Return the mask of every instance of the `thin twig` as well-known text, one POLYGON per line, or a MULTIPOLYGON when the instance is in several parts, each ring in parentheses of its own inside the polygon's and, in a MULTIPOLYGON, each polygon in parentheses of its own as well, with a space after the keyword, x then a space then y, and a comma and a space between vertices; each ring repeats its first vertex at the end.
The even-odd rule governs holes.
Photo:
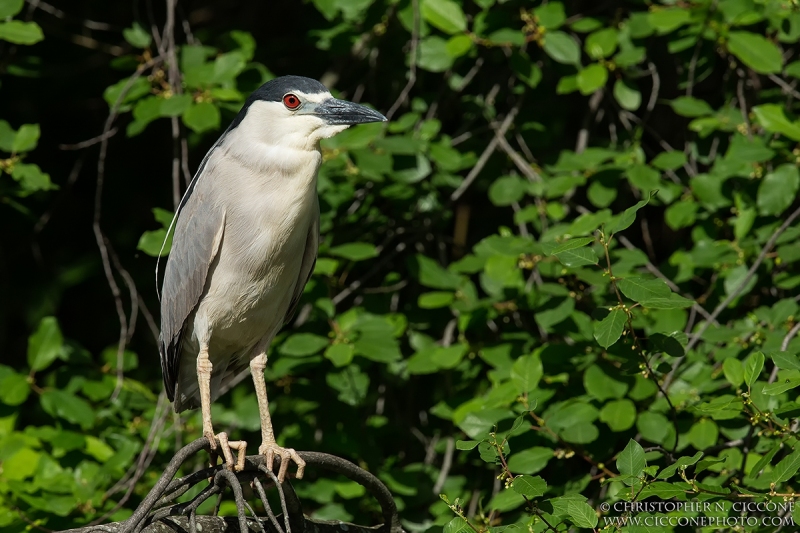
MULTIPOLYGON (((786 352, 791 341, 797 334, 800 330, 800 321, 793 326, 787 334, 782 341, 780 352, 786 352)), ((777 364, 775 364, 772 370, 768 380, 768 384, 772 383, 776 380, 779 368, 777 364)))
POLYGON ((797 99, 800 99, 800 93, 791 85, 776 75, 772 74, 767 76, 769 79, 781 87, 785 93, 790 95, 797 99))
POLYGON ((488 161, 489 157, 494 153, 499 143, 499 139, 505 135, 511 125, 519 110, 523 99, 520 98, 504 119, 494 136, 482 153, 475 165, 470 171, 465 179, 451 195, 450 200, 454 202, 460 198, 476 178, 488 161))
POLYGON ((410 51, 408 80, 397 99, 385 115, 389 121, 400 107, 408 98, 410 92, 416 82, 416 74, 420 24, 420 15, 419 11, 418 0, 412 0, 413 22, 412 32, 410 44, 410 51))
POLYGON ((737 83, 737 98, 743 121, 746 127, 748 139, 752 141, 752 130, 748 114, 747 104, 744 92, 744 72, 740 70, 736 70, 740 77, 737 83))
MULTIPOLYGON (((702 336, 712 323, 742 291, 756 273, 761 264, 777 242, 778 238, 786 231, 800 214, 800 207, 793 211, 790 215, 772 235, 760 252, 756 260, 745 275, 734 289, 713 311, 710 316, 710 320, 706 320, 689 341, 685 349, 685 353, 690 352, 697 344, 700 340, 702 336)), ((679 358, 673 363, 672 368, 665 378, 663 386, 664 390, 668 390, 670 384, 678 367, 685 357, 685 356, 679 358)))
POLYGON ((455 441, 453 437, 448 437, 446 440, 446 448, 442 465, 439 475, 432 490, 434 495, 438 495, 447 479, 452 463, 455 447, 455 441))
MULTIPOLYGON (((645 268, 657 277, 663 280, 669 286, 672 291, 680 294, 681 292, 680 288, 670 279, 665 275, 652 263, 649 261, 645 264, 645 268)), ((694 302, 692 308, 695 311, 711 322, 716 325, 717 323, 705 309, 696 302, 694 302)), ((636 250, 637 248, 623 235, 617 235, 615 236, 624 247, 630 250, 636 250)), ((692 300, 691 295, 684 295, 687 298, 692 300)))
POLYGON ((589 135, 589 128, 593 119, 602 100, 604 95, 604 89, 599 90, 594 92, 589 100, 587 112, 585 116, 580 130, 579 130, 574 151, 579 154, 583 152, 588 145, 589 135))
MULTIPOLYGON (((114 276, 110 259, 110 245, 101 228, 102 200, 105 176, 105 162, 107 154, 109 137, 107 133, 111 130, 121 104, 134 82, 147 70, 162 61, 160 55, 140 65, 123 87, 106 120, 101 138, 97 167, 97 176, 94 203, 93 231, 101 256, 104 272, 115 303, 116 310, 120 324, 120 331, 117 349, 117 362, 121 361, 128 338, 128 320, 125 313, 120 290, 114 276)), ((115 399, 121 389, 121 380, 119 374, 117 384, 111 399, 115 399)))
POLYGON ((93 146, 113 136, 118 132, 118 128, 115 127, 110 130, 98 136, 87 140, 72 144, 58 144, 58 149, 68 151, 71 150, 78 150, 93 146))

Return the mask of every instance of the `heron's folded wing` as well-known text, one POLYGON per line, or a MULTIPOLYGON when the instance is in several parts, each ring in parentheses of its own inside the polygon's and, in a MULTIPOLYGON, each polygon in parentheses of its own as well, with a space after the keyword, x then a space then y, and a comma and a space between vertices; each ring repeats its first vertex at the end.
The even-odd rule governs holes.
POLYGON ((284 319, 285 324, 292 320, 295 313, 306 284, 309 280, 313 271, 317 258, 319 242, 319 208, 318 203, 315 203, 314 212, 314 218, 309 227, 304 254, 302 261, 301 266, 290 304, 284 319))
POLYGON ((195 309, 203 293, 210 267, 215 258, 223 237, 225 222, 225 211, 208 197, 206 184, 214 179, 206 171, 199 174, 190 186, 190 193, 184 200, 178 213, 173 242, 165 271, 161 303, 161 334, 159 348, 165 388, 169 398, 173 401, 180 360, 181 340, 189 317, 195 309))

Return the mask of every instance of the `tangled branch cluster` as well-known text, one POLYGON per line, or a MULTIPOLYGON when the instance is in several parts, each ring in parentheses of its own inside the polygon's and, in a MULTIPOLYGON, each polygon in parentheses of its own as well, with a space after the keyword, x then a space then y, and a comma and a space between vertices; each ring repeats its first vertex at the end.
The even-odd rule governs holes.
MULTIPOLYGON (((290 482, 279 483, 276 474, 267 468, 262 456, 247 456, 242 472, 234 472, 221 465, 206 468, 179 478, 173 478, 178 470, 190 457, 203 450, 210 450, 207 438, 199 438, 177 452, 156 484, 129 519, 122 522, 70 530, 69 533, 127 533, 181 531, 213 533, 233 531, 245 532, 252 530, 262 533, 302 533, 309 530, 318 533, 338 533, 345 531, 356 533, 402 533, 396 505, 389 490, 378 478, 350 462, 332 455, 316 452, 298 452, 308 465, 338 473, 360 484, 379 502, 384 520, 384 525, 369 527, 335 521, 316 520, 303 516, 301 503, 290 482), (230 488, 237 508, 237 517, 218 517, 218 513, 225 488, 230 488), (266 518, 259 517, 245 498, 243 488, 248 483, 265 508, 266 518), (275 487, 280 500, 281 514, 275 515, 267 498, 267 490, 275 487), (217 500, 213 516, 197 515, 198 508, 216 494, 217 500), (185 502, 176 501, 191 489, 207 480, 211 481, 195 497, 185 502)), ((280 458, 276 458, 275 470, 280 467, 280 458)))

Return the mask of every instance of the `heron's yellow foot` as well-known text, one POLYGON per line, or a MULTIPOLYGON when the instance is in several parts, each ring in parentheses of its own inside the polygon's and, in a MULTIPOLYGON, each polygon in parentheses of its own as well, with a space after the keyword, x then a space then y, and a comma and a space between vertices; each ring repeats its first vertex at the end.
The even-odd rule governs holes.
POLYGON ((297 453, 294 449, 280 447, 274 442, 263 442, 259 448, 259 454, 265 456, 266 466, 271 472, 276 455, 281 458, 279 472, 277 476, 278 481, 282 483, 285 479, 290 462, 293 461, 297 466, 296 478, 300 480, 303 476, 306 463, 297 453))
POLYGON ((238 472, 243 470, 245 461, 247 443, 244 441, 229 441, 227 433, 223 432, 216 435, 212 432, 204 435, 209 440, 211 451, 211 462, 212 466, 216 465, 216 459, 220 450, 225 460, 225 464, 228 469, 238 472), (237 460, 234 461, 232 450, 237 451, 237 460))

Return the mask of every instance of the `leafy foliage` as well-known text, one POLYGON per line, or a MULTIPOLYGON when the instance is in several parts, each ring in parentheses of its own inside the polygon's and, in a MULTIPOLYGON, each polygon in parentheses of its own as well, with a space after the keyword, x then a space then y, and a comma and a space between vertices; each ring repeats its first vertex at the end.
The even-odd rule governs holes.
MULTIPOLYGON (((639 531, 638 515, 613 504, 663 500, 712 502, 722 518, 738 518, 737 502, 772 502, 784 511, 739 524, 746 531, 769 531, 791 519, 800 462, 797 445, 800 374, 798 167, 800 62, 787 62, 798 53, 800 11, 792 0, 631 3, 582 11, 579 3, 477 0, 312 0, 301 16, 274 18, 292 31, 280 38, 292 63, 283 61, 271 34, 222 29, 211 21, 194 35, 175 29, 178 44, 171 55, 149 21, 132 21, 113 35, 122 53, 102 69, 102 87, 83 95, 119 121, 107 164, 122 167, 147 158, 153 195, 140 198, 118 179, 103 202, 112 260, 108 264, 123 314, 121 338, 99 253, 91 245, 49 243, 46 275, 1 258, 0 275, 14 280, 14 320, 5 313, 0 382, 0 528, 18 532, 33 522, 51 530, 82 525, 100 516, 123 520, 154 481, 178 439, 199 437, 202 424, 195 413, 167 426, 154 338, 134 320, 140 308, 156 308, 151 275, 184 182, 181 157, 189 147, 194 166, 254 88, 278 72, 312 74, 392 115, 390 123, 358 126, 324 142, 319 184, 322 240, 319 259, 297 318, 273 344, 267 374, 280 443, 347 456, 374 471, 396 495, 407 530, 470 531, 599 529, 639 531), (129 487, 131 499, 119 509, 114 503, 129 487), (153 464, 136 472, 139 453, 153 464)), ((29 249, 29 231, 71 181, 69 166, 53 164, 39 143, 39 112, 1 106, 0 147, 2 217, 27 230, 4 237, 14 250, 29 249)), ((376 521, 376 509, 351 482, 310 477, 296 487, 317 518, 376 521)), ((217 425, 253 442, 259 428, 255 392, 244 383, 214 405, 217 425)), ((24 102, 24 75, 57 61, 49 36, 28 55, 10 55, 1 90, 24 102)), ((21 46, 42 40, 38 23, 20 18, 21 0, 0 0, 0 38, 21 46)), ((92 214, 93 204, 60 217, 63 227, 92 214)), ((706 516, 696 511, 647 514, 653 519, 706 516)), ((102 131, 105 115, 92 123, 92 137, 102 131)))

